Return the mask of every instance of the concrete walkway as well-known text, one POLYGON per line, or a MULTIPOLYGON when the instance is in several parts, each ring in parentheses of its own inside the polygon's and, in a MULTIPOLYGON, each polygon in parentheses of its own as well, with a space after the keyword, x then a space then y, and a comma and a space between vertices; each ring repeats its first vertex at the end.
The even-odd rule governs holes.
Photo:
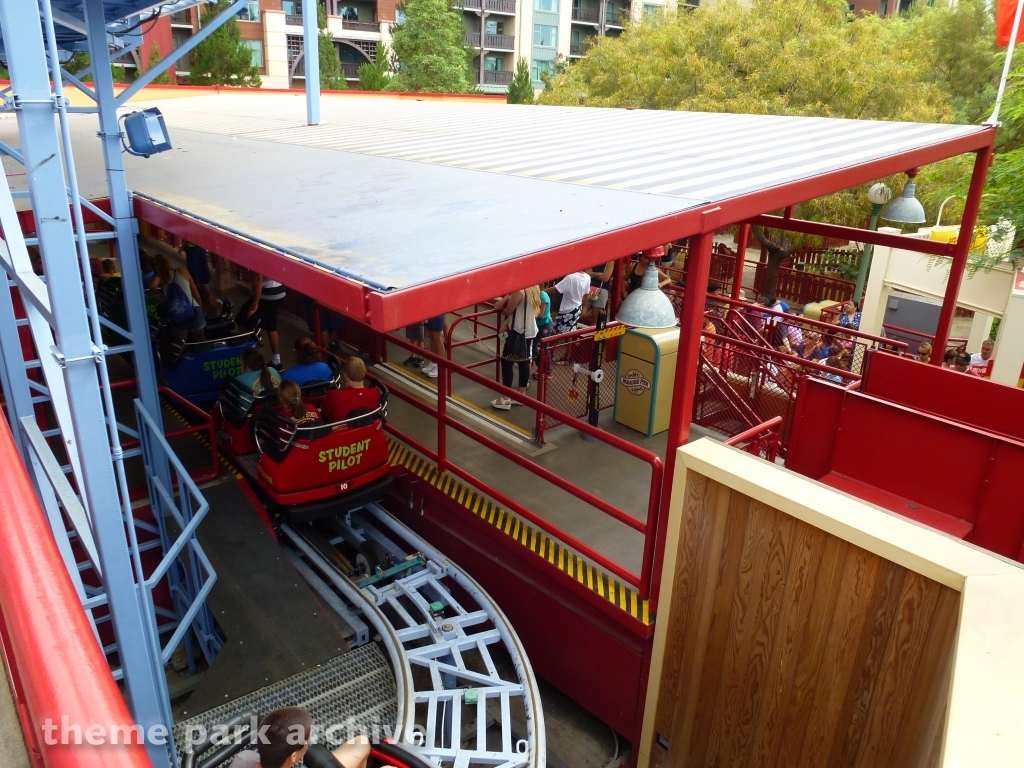
POLYGON ((23 738, 21 724, 16 711, 12 694, 7 681, 6 669, 4 671, 4 681, 0 686, 0 764, 5 768, 30 768, 30 763, 25 743, 23 738))

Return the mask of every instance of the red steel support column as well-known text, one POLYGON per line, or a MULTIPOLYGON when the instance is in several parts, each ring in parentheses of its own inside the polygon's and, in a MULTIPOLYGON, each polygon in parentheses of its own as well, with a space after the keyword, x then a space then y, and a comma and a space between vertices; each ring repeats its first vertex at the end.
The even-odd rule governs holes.
POLYGON ((651 610, 656 613, 669 511, 671 492, 674 475, 675 455, 678 447, 688 442, 698 370, 707 285, 709 280, 714 230, 690 238, 688 257, 686 263, 686 290, 680 315, 680 336, 675 375, 675 382, 667 445, 661 500, 655 534, 657 536, 652 574, 651 610))
MULTIPOLYGON (((40 749, 43 764, 50 768, 80 768, 102 765, 106 768, 141 768, 152 765, 145 748, 130 731, 132 744, 125 745, 126 732, 115 734, 121 744, 111 745, 111 726, 131 726, 135 724, 95 637, 47 523, 5 419, 0 416, 0 461, 5 469, 4 483, 0 488, 0 517, 4 527, 0 542, 0 613, 7 626, 11 647, 3 649, 18 673, 33 733, 26 739, 40 749), (105 740, 105 746, 74 745, 75 733, 85 734, 90 726, 100 726, 103 734, 84 737, 105 740), (62 723, 68 724, 62 736, 62 723)), ((152 734, 155 739, 166 738, 166 734, 152 734)))
POLYGON ((742 296, 742 284, 744 269, 747 242, 749 238, 750 225, 746 223, 739 224, 739 230, 737 238, 737 251, 736 262, 734 266, 734 271, 731 298, 735 300, 740 300, 742 296))
POLYGON ((952 257, 952 262, 943 302, 935 334, 932 356, 930 364, 938 366, 942 364, 960 289, 974 235, 980 203, 989 167, 992 161, 993 149, 991 145, 977 153, 976 160, 961 222, 959 233, 952 257))

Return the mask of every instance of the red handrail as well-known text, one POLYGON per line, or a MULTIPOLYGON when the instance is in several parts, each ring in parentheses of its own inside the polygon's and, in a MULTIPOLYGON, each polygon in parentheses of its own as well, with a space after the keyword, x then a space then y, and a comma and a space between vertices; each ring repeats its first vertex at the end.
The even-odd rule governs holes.
MULTIPOLYGON (((889 323, 883 323, 883 329, 890 329, 895 332, 919 337, 930 340, 930 343, 934 342, 935 336, 925 332, 909 329, 889 323)), ((951 337, 947 339, 947 347, 966 345, 969 340, 965 338, 957 338, 951 337)), ((908 346, 907 342, 899 342, 895 340, 890 340, 890 344, 894 345, 903 344, 908 346)))
POLYGON ((447 359, 452 360, 452 348, 466 346, 491 340, 497 340, 495 358, 490 358, 470 364, 463 367, 470 368, 481 367, 490 363, 495 362, 495 378, 500 377, 500 336, 497 326, 491 326, 486 323, 479 322, 479 318, 486 315, 493 314, 500 311, 492 308, 459 316, 454 322, 450 324, 446 333, 445 344, 447 359), (452 339, 455 327, 464 320, 474 320, 474 336, 470 339, 453 342, 452 339), (480 337, 476 335, 478 323, 496 332, 480 337))
POLYGON ((447 394, 439 387, 437 409, 432 409, 395 387, 392 393, 422 411, 436 417, 439 423, 438 451, 432 451, 388 423, 386 430, 436 462, 442 471, 448 471, 475 486, 531 523, 553 535, 625 582, 637 588, 641 599, 649 599, 651 587, 657 511, 660 500, 663 471, 663 462, 659 456, 627 441, 559 411, 539 401, 438 356, 427 350, 420 350, 401 338, 389 336, 387 341, 407 350, 412 350, 439 366, 438 382, 447 382, 452 372, 508 398, 518 401, 545 414, 561 420, 572 427, 648 464, 652 472, 648 503, 647 521, 643 523, 574 484, 564 480, 510 449, 472 430, 449 416, 441 402, 447 394), (640 575, 636 575, 552 523, 537 515, 476 477, 449 462, 444 452, 444 441, 441 434, 445 427, 450 427, 592 505, 645 535, 645 544, 640 575))
MULTIPOLYGON (((164 435, 167 439, 190 434, 207 433, 206 440, 208 444, 211 458, 208 466, 204 469, 199 469, 188 472, 195 483, 203 483, 216 478, 220 474, 216 434, 216 426, 211 415, 198 407, 176 392, 165 386, 161 386, 157 388, 161 395, 187 411, 201 421, 197 424, 172 430, 165 429, 164 435)), ((111 382, 111 389, 115 390, 137 385, 137 379, 129 378, 111 382)), ((137 447, 141 442, 137 439, 131 439, 121 442, 121 449, 126 450, 137 447)), ((146 485, 142 484, 129 489, 132 495, 142 490, 146 490, 146 485)))
POLYGON ((14 691, 26 738, 36 764, 52 768, 138 768, 152 765, 143 744, 92 746, 59 743, 62 718, 85 729, 100 724, 109 735, 110 725, 131 726, 134 722, 93 633, 5 420, 0 419, 0 460, 5 468, 5 481, 0 488, 0 515, 4 528, 0 541, 0 618, 5 624, 3 653, 19 685, 14 691), (47 738, 43 728, 48 722, 58 726, 47 738))
POLYGON ((776 416, 747 430, 731 437, 724 442, 726 445, 735 446, 761 434, 769 432, 774 428, 781 425, 783 421, 782 416, 776 416))

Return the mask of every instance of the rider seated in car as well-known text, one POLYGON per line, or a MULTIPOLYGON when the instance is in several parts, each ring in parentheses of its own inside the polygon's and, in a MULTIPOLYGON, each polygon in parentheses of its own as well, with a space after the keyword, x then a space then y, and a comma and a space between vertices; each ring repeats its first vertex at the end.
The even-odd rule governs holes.
POLYGON ((254 347, 246 347, 241 354, 241 366, 242 372, 235 378, 239 383, 252 390, 253 394, 257 395, 265 390, 269 391, 277 389, 281 383, 281 375, 272 367, 267 365, 261 353, 254 347))
POLYGON ((321 420, 320 413, 312 406, 305 403, 302 398, 302 393, 299 385, 292 381, 283 381, 278 389, 279 411, 291 417, 297 426, 321 420))
POLYGON ((301 386, 314 381, 330 381, 333 373, 328 365, 321 361, 320 352, 318 348, 311 338, 304 336, 296 340, 294 346, 296 354, 296 364, 288 368, 283 374, 285 380, 292 381, 301 386))
POLYGON ((366 368, 362 359, 352 355, 346 362, 344 370, 347 386, 339 389, 332 389, 328 392, 321 405, 324 420, 329 423, 333 423, 344 420, 356 409, 365 409, 371 411, 377 408, 380 402, 380 392, 374 387, 366 385, 366 368))

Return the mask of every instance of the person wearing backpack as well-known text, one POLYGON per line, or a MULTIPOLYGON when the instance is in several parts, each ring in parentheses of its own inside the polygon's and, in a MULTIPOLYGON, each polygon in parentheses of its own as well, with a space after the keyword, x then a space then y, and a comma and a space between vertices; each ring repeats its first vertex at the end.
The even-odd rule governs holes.
POLYGON ((157 257, 156 271, 166 304, 166 309, 175 333, 191 342, 201 341, 205 339, 206 318, 198 299, 200 295, 197 287, 188 272, 172 267, 165 256, 161 255, 157 257))

